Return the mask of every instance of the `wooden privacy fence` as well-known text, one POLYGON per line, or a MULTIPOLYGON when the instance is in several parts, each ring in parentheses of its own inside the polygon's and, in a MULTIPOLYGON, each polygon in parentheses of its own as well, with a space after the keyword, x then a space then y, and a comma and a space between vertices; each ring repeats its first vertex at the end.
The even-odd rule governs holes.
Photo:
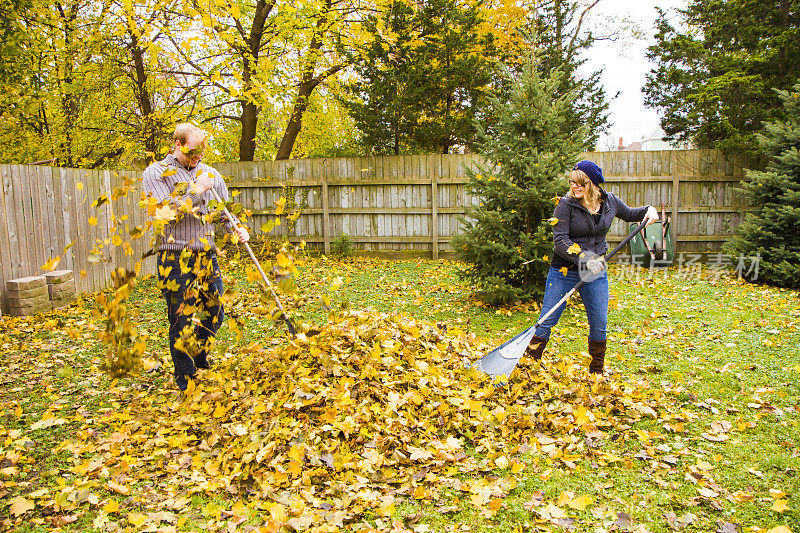
MULTIPOLYGON (((303 240, 328 254, 335 239, 346 233, 359 251, 381 254, 412 254, 429 256, 453 255, 452 238, 463 231, 459 220, 468 204, 477 201, 467 193, 465 167, 473 167, 481 160, 475 155, 420 155, 370 158, 311 159, 252 163, 222 163, 214 165, 229 179, 229 188, 240 193, 235 199, 254 213, 250 224, 256 236, 263 234, 260 227, 274 216, 276 199, 288 197, 288 211, 301 210, 296 222, 290 226, 286 218, 269 234, 295 241, 303 240)), ((139 178, 141 173, 10 165, 0 165, 0 304, 6 313, 5 280, 44 273, 40 267, 55 257, 61 256, 59 267, 74 270, 78 291, 94 291, 107 287, 111 270, 117 266, 131 267, 149 247, 149 237, 133 240, 127 237, 128 230, 145 222, 146 216, 138 205, 141 192, 137 189, 112 203, 113 213, 104 206, 96 209, 92 204, 104 195, 109 198, 126 178, 139 178), (115 232, 131 242, 132 248, 109 245, 101 262, 90 253, 96 243, 113 239, 115 232)), ((716 252, 740 222, 745 208, 744 200, 734 190, 744 176, 742 157, 726 157, 715 151, 588 152, 581 157, 594 160, 604 169, 606 189, 622 197, 629 205, 668 204, 676 252, 716 252)), ((627 231, 621 220, 614 225, 609 241, 618 241, 627 231)), ((143 273, 154 273, 154 259, 143 262, 143 273)))
MULTIPOLYGON (((45 274, 42 266, 58 256, 61 260, 56 268, 73 270, 78 292, 101 290, 109 285, 111 271, 119 265, 131 269, 149 245, 149 237, 131 240, 128 230, 145 222, 146 215, 138 205, 140 194, 138 186, 116 201, 111 201, 113 191, 121 187, 125 177, 136 178, 141 173, 15 165, 0 165, 0 182, 2 189, 0 196, 0 304, 4 313, 8 312, 8 303, 5 293, 6 280, 22 277, 45 274), (115 234, 132 245, 128 251, 124 245, 115 246, 112 242, 115 234), (109 244, 102 247, 102 256, 92 255, 92 250, 98 242, 102 244, 108 240, 109 244), (108 203, 97 207, 92 204, 104 196, 109 199, 111 210, 108 203)), ((154 261, 146 261, 142 273, 154 272, 154 261)))
MULTIPOLYGON (((274 213, 273 202, 283 195, 302 212, 293 227, 286 222, 271 232, 294 241, 302 240, 329 253, 332 240, 343 234, 350 236, 357 250, 378 253, 420 253, 437 258, 441 254, 453 254, 452 238, 463 231, 458 218, 464 215, 466 206, 476 201, 466 191, 465 167, 473 167, 481 161, 478 155, 417 155, 366 158, 313 159, 251 163, 222 163, 214 166, 224 175, 230 176, 229 188, 239 191, 238 201, 253 212, 252 226, 258 236, 261 227, 274 213)), ((691 150, 687 151, 605 152, 584 153, 581 157, 595 161, 603 168, 606 177, 605 188, 621 197, 630 205, 663 205, 672 219, 673 241, 678 252, 697 253, 716 252, 740 222, 745 208, 744 200, 734 190, 744 176, 742 157, 726 157, 717 151, 691 150)), ((625 223, 617 220, 608 241, 618 241, 628 232, 625 223)))

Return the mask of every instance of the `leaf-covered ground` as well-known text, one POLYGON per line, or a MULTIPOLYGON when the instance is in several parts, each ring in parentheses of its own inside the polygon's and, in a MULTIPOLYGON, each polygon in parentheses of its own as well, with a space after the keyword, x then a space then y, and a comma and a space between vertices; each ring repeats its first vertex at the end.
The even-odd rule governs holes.
POLYGON ((313 259, 301 267, 297 282, 303 294, 290 311, 304 333, 292 342, 274 324, 244 272, 248 264, 233 259, 222 266, 237 294, 227 307, 230 323, 221 330, 214 369, 203 373, 191 393, 181 397, 171 380, 165 316, 153 279, 140 282, 130 300, 131 318, 148 345, 142 375, 111 381, 100 369, 106 350, 97 337, 104 324, 93 317, 95 296, 89 295, 68 310, 27 319, 1 318, 0 528, 13 530, 270 531, 290 530, 459 531, 800 531, 800 404, 800 307, 797 293, 743 283, 715 272, 670 270, 655 275, 613 267, 608 366, 615 372, 600 381, 587 375, 586 319, 579 301, 570 306, 555 331, 542 365, 523 359, 507 385, 499 388, 463 366, 533 323, 539 311, 531 305, 488 310, 472 299, 451 262, 313 259))

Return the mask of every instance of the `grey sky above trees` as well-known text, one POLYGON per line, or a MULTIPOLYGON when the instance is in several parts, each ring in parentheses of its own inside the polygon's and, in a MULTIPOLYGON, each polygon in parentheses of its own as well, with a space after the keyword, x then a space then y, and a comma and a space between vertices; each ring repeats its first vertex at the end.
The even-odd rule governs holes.
POLYGON ((686 0, 601 0, 595 11, 596 23, 601 24, 604 18, 612 22, 627 17, 638 24, 641 39, 627 37, 614 41, 601 41, 596 43, 588 55, 586 71, 592 71, 604 68, 602 82, 607 94, 611 96, 620 93, 618 97, 611 102, 610 109, 611 128, 609 134, 601 136, 596 145, 599 151, 611 146, 616 147, 621 136, 625 145, 637 141, 659 127, 659 117, 656 111, 645 107, 643 89, 646 74, 652 66, 646 57, 647 47, 655 42, 653 38, 655 32, 654 24, 657 14, 656 7, 671 11, 674 17, 674 9, 686 7, 686 0))

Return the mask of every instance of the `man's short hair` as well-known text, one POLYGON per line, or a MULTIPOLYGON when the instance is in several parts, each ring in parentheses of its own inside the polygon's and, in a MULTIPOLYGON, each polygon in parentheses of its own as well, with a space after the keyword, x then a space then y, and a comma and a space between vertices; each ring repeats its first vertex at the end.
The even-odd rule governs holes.
POLYGON ((173 135, 173 141, 180 141, 181 145, 185 144, 190 137, 199 137, 201 141, 205 141, 207 133, 195 125, 190 123, 180 123, 175 128, 173 135))

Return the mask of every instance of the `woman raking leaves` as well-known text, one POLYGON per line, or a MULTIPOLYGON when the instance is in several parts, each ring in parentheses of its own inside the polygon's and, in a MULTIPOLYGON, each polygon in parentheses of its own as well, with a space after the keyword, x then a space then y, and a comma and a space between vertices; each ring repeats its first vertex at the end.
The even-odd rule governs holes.
MULTIPOLYGON (((585 282, 579 289, 589 323, 588 347, 591 358, 589 372, 603 373, 606 349, 607 319, 609 293, 607 272, 604 255, 608 248, 606 236, 615 217, 628 222, 646 221, 647 226, 658 220, 658 214, 654 206, 629 207, 618 197, 600 187, 604 180, 602 169, 592 161, 584 160, 575 165, 569 176, 570 191, 559 200, 553 215, 554 252, 547 278, 542 307, 542 316, 555 306, 581 279, 585 282)), ((542 320, 530 342, 527 354, 540 361, 552 329, 556 325, 567 304, 563 302, 550 316, 542 320)))

